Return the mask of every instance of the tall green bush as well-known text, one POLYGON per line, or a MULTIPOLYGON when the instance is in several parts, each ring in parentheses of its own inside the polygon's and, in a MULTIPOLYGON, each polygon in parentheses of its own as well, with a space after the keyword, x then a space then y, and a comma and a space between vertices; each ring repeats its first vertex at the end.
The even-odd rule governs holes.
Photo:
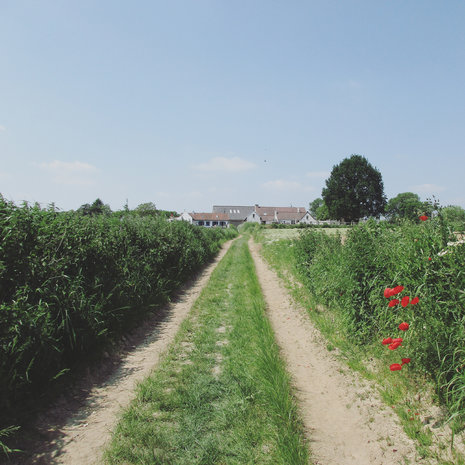
POLYGON ((207 229, 195 227, 181 221, 169 222, 160 218, 117 215, 84 216, 74 212, 58 212, 53 207, 46 209, 25 204, 18 206, 0 197, 0 406, 1 416, 0 427, 15 424, 22 411, 35 404, 57 379, 78 361, 115 338, 149 311, 167 300, 172 292, 218 251, 221 242, 237 234, 236 230, 207 229))
POLYGON ((440 395, 446 401, 454 415, 465 419, 465 313, 465 244, 459 241, 461 237, 456 229, 457 224, 449 225, 440 213, 437 217, 421 223, 405 221, 398 225, 372 221, 358 225, 350 230, 343 245, 339 239, 330 238, 315 230, 305 230, 295 245, 297 266, 316 300, 337 310, 345 320, 347 329, 356 344, 370 343, 392 335, 387 333, 399 324, 399 313, 389 308, 383 294, 384 288, 403 285, 407 294, 420 299, 419 304, 402 310, 402 315, 410 324, 411 329, 406 337, 412 366, 428 374, 437 381, 440 395))

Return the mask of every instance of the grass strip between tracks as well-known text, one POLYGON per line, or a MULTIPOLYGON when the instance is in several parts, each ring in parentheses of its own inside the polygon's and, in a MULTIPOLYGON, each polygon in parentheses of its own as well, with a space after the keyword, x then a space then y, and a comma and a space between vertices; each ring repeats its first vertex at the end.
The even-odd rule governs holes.
POLYGON ((115 431, 112 442, 105 454, 105 462, 109 464, 276 464, 308 464, 309 457, 288 376, 281 359, 270 324, 265 315, 265 305, 245 237, 240 237, 218 266, 177 335, 174 342, 150 377, 140 384, 136 400, 124 413, 115 431))

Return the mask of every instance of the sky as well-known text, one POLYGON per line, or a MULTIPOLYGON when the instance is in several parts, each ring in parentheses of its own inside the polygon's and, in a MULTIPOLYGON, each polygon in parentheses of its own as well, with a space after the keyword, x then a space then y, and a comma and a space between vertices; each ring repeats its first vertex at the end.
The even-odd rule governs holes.
POLYGON ((361 154, 381 173, 387 199, 403 192, 415 192, 423 200, 434 197, 443 205, 465 205, 465 2, 461 0, 215 0, 98 0, 0 0, 0 194, 15 202, 38 202, 45 207, 52 202, 62 210, 76 209, 99 198, 116 210, 149 202, 164 210, 210 212, 213 205, 305 206, 319 196, 333 167, 352 154, 361 154))

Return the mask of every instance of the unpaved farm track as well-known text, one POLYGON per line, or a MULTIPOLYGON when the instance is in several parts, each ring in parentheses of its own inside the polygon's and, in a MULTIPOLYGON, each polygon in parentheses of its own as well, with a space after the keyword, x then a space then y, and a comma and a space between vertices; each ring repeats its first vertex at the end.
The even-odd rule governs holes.
POLYGON ((267 265, 259 253, 259 246, 250 240, 249 245, 255 264, 257 273, 267 306, 267 313, 270 320, 288 370, 291 375, 314 464, 326 465, 390 465, 400 463, 418 463, 413 442, 407 437, 392 411, 383 404, 372 387, 342 365, 326 348, 326 344, 322 336, 313 326, 302 308, 296 307, 288 293, 281 284, 279 278, 267 265))
MULTIPOLYGON (((158 321, 152 322, 153 326, 141 343, 130 351, 120 362, 117 369, 101 384, 96 385, 91 389, 79 411, 67 416, 66 421, 57 424, 56 419, 72 408, 72 403, 66 396, 39 421, 39 429, 43 438, 40 448, 34 456, 26 460, 24 457, 13 463, 19 464, 62 465, 85 465, 99 463, 102 451, 109 439, 113 428, 116 424, 120 410, 134 398, 136 384, 146 377, 155 366, 161 355, 173 340, 181 324, 208 281, 213 270, 226 253, 233 241, 228 241, 213 262, 205 268, 196 280, 181 292, 178 300, 169 305, 162 322, 158 321)), ((83 380, 83 390, 87 390, 87 385, 92 380, 83 380)))

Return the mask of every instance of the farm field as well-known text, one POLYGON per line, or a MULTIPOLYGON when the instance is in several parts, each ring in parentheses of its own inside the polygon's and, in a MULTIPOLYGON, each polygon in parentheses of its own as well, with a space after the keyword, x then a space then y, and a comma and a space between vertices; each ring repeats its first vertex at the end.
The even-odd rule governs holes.
MULTIPOLYGON (((260 230, 260 233, 263 237, 263 242, 272 242, 276 241, 283 240, 297 239, 300 235, 304 229, 298 228, 276 228, 278 229, 270 228, 264 228, 260 230)), ((318 228, 318 230, 330 235, 336 234, 340 233, 343 238, 347 234, 348 228, 318 228)))

